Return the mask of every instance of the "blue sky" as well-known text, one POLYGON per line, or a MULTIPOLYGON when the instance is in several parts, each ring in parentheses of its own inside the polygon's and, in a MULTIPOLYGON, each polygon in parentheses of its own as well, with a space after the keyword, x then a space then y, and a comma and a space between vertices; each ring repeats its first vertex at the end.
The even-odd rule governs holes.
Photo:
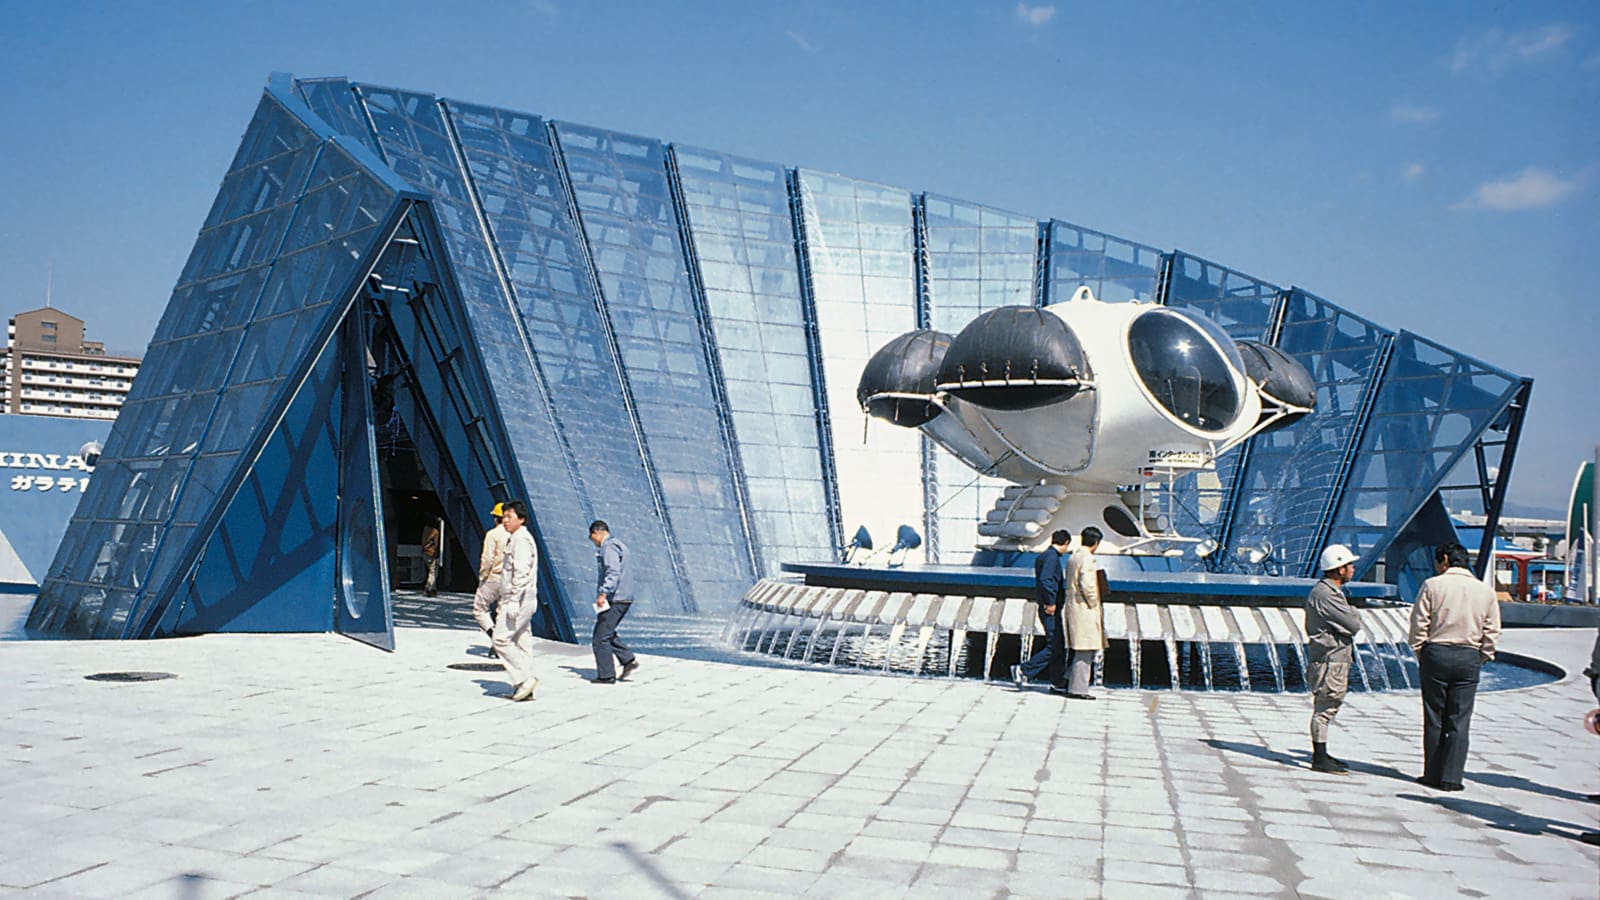
POLYGON ((1600 7, 1592 3, 1364 3, 772 2, 418 2, 46 3, 0 0, 0 156, 9 180, 0 209, 0 313, 40 306, 49 280, 55 304, 89 320, 90 334, 116 349, 143 351, 269 72, 350 76, 969 199, 1039 218, 1056 217, 1164 248, 1186 250, 1283 286, 1297 285, 1393 328, 1407 328, 1537 382, 1511 493, 1520 505, 1563 507, 1575 466, 1600 440, 1594 361, 1600 345, 1591 262, 1600 239, 1600 7))

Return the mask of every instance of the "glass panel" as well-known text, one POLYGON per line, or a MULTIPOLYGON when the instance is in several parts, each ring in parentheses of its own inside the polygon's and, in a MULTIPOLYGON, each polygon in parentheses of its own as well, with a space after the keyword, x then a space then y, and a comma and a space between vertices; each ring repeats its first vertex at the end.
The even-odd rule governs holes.
POLYGON ((1243 546, 1270 540, 1278 549, 1275 555, 1288 572, 1310 573, 1315 566, 1317 536, 1341 475, 1340 469, 1382 352, 1392 333, 1312 294, 1296 289, 1288 293, 1277 346, 1305 366, 1317 383, 1316 411, 1293 425, 1255 438, 1232 526, 1233 544, 1243 546))
POLYGON ((901 524, 922 530, 925 516, 920 433, 882 422, 868 423, 854 396, 864 364, 882 344, 917 327, 911 198, 907 192, 801 169, 799 177, 807 255, 811 270, 843 528, 849 534, 863 525, 887 547, 901 524), (893 266, 894 276, 868 275, 893 266))
POLYGON ((628 388, 639 412, 638 420, 662 493, 668 519, 699 607, 710 609, 731 607, 755 580, 729 452, 718 407, 719 385, 714 383, 679 234, 666 171, 665 147, 659 142, 561 123, 556 123, 583 226, 593 254, 607 314, 615 332, 628 388))
POLYGON ((503 293, 490 251, 478 233, 445 229, 457 277, 468 300, 468 313, 495 392, 500 398, 522 398, 534 387, 539 395, 514 403, 518 415, 506 415, 506 425, 530 494, 534 521, 555 523, 546 537, 556 572, 573 598, 592 594, 593 553, 585 539, 572 540, 594 517, 606 518, 630 547, 641 569, 654 574, 652 601, 673 612, 691 606, 679 581, 642 457, 586 262, 585 252, 542 119, 487 107, 451 103, 448 109, 509 281, 510 298, 503 293), (551 459, 563 460, 565 477, 552 477, 551 459))
POLYGON ((1521 384, 1515 377, 1404 331, 1397 336, 1347 481, 1347 487, 1326 542, 1347 543, 1360 557, 1358 576, 1379 557, 1398 533, 1434 494, 1450 470, 1485 430, 1500 418, 1521 384))
POLYGON ((829 559, 833 553, 826 503, 813 384, 785 173, 781 167, 699 149, 673 148, 711 321, 716 337, 735 435, 748 484, 751 517, 766 575, 777 574, 780 563, 829 559), (784 485, 811 496, 798 510, 784 485))
MULTIPOLYGON (((929 325, 953 336, 984 311, 1007 305, 1032 305, 1038 224, 1035 219, 941 196, 928 195, 924 199, 924 223, 927 252, 929 325)), ((936 505, 937 540, 928 539, 930 562, 966 563, 978 541, 977 527, 1009 482, 980 475, 941 448, 933 447, 933 494, 936 505)))
POLYGON ((1068 301, 1079 287, 1087 285, 1097 298, 1105 302, 1118 302, 1130 300, 1155 301, 1161 254, 1159 250, 1053 219, 1049 224, 1049 249, 1048 298, 1050 303, 1068 301))

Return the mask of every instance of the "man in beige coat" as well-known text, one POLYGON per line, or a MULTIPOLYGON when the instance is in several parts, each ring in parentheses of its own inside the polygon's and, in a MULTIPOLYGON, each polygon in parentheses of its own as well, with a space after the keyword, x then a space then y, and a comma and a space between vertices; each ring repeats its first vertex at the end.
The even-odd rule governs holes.
POLYGON ((1434 556, 1436 575, 1424 582, 1413 605, 1408 640, 1418 659, 1424 720, 1423 738, 1424 772, 1416 781, 1438 791, 1462 791, 1470 725, 1481 666, 1493 658, 1501 627, 1500 609, 1494 591, 1470 570, 1467 550, 1457 542, 1436 548, 1434 556))
POLYGON ((515 689, 510 699, 518 702, 530 699, 539 681, 531 671, 531 620, 537 609, 537 577, 538 555, 536 545, 526 524, 529 512, 521 501, 512 501, 503 507, 502 524, 510 536, 503 560, 501 598, 498 619, 493 635, 494 648, 506 670, 508 679, 515 689))
POLYGON ((1098 698, 1089 692, 1095 655, 1105 648, 1102 599, 1105 594, 1105 576, 1094 556, 1103 536, 1098 528, 1089 525, 1080 533, 1080 547, 1072 553, 1066 567, 1066 594, 1063 615, 1070 652, 1067 697, 1074 699, 1094 700, 1098 698))

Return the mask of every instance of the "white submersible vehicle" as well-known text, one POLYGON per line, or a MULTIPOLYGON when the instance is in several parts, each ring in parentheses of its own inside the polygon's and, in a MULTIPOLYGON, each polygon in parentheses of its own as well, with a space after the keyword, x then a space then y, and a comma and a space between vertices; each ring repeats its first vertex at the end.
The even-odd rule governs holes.
MULTIPOLYGON (((856 397, 870 417, 919 431, 975 471, 1011 482, 977 528, 980 537, 971 566, 915 565, 784 564, 785 577, 761 580, 745 595, 726 635, 741 651, 899 673, 996 676, 1043 638, 1034 607, 1032 559, 1056 531, 1099 527, 1112 596, 1103 606, 1109 651, 1103 655, 1103 680, 1146 687, 1229 687, 1281 690, 1303 687, 1304 600, 1312 580, 1264 575, 1230 575, 1206 571, 1205 559, 1219 549, 1210 539, 1178 533, 1170 508, 1178 481, 1215 467, 1218 457, 1255 435, 1290 424, 1315 411, 1316 383, 1302 364, 1268 344, 1232 338, 1214 322, 1195 312, 1139 302, 1102 303, 1084 286, 1069 301, 1047 307, 1003 307, 982 313, 953 337, 927 328, 905 333, 877 350, 862 371, 856 397)), ((1405 643, 1404 611, 1381 603, 1398 595, 1390 584, 1351 584, 1349 594, 1370 600, 1356 687, 1409 687, 1416 666, 1405 643)))

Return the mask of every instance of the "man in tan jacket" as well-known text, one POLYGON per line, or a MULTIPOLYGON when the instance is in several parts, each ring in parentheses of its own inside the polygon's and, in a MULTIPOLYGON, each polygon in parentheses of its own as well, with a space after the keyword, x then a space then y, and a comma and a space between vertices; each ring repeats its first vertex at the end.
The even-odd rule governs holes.
POLYGON ((1462 791, 1471 719, 1481 666, 1493 658, 1501 626, 1500 610, 1494 591, 1468 568, 1468 553, 1462 545, 1454 543, 1437 547, 1434 554, 1436 576, 1425 581, 1413 605, 1408 640, 1419 661, 1424 718, 1424 772, 1416 781, 1435 790, 1462 791))
POLYGON ((480 629, 492 637, 496 608, 500 600, 503 559, 510 536, 501 522, 504 504, 496 503, 490 513, 496 524, 484 535, 479 571, 479 583, 473 599, 473 616, 480 629))
POLYGON ((1069 650, 1067 698, 1092 700, 1097 699, 1090 691, 1094 656, 1105 647, 1102 599, 1105 593, 1105 576, 1095 558, 1095 551, 1104 536, 1097 527, 1088 526, 1080 534, 1080 546, 1071 556, 1066 567, 1066 593, 1063 615, 1069 650))

